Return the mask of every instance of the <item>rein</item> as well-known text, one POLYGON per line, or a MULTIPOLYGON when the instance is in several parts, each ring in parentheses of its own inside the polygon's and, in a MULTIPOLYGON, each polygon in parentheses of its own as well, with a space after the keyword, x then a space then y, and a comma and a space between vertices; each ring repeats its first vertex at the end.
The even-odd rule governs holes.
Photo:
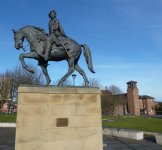
MULTIPOLYGON (((28 50, 27 47, 30 46, 31 44, 34 44, 35 42, 37 42, 36 40, 34 40, 34 36, 31 36, 31 40, 30 40, 31 42, 30 43, 28 42, 29 44, 26 45, 25 47, 23 46, 21 47, 23 51, 25 52, 28 50)), ((26 35, 25 38, 26 38, 26 35)), ((28 40, 27 41, 28 41, 28 40)))
POLYGON ((26 48, 30 45, 28 44, 24 47, 22 46, 23 51, 26 52, 28 50, 26 48))

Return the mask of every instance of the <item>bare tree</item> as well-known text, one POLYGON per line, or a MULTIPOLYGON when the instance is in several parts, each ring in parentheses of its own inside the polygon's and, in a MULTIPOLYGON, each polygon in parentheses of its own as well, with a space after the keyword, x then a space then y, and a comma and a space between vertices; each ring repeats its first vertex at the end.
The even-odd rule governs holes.
POLYGON ((101 106, 103 115, 112 115, 112 107, 111 109, 112 105, 111 106, 112 102, 112 96, 111 92, 107 89, 103 89, 105 90, 102 90, 101 97, 101 106))
MULTIPOLYGON (((68 79, 67 79, 63 82, 63 86, 72 86, 72 82, 68 79)), ((58 85, 58 84, 60 80, 61 79, 58 80, 53 83, 54 85, 58 85)))
POLYGON ((11 70, 7 70, 5 73, 1 74, 1 88, 1 97, 6 97, 11 89, 11 92, 12 98, 17 97, 17 91, 18 87, 22 84, 27 85, 43 85, 45 82, 43 75, 43 73, 37 70, 37 68, 30 64, 29 63, 30 68, 36 72, 33 74, 30 73, 22 68, 23 67, 19 64, 20 65, 14 66, 16 67, 11 70), (4 92, 2 92, 2 91, 6 91, 4 92))
POLYGON ((109 88, 109 90, 112 94, 113 95, 109 97, 111 103, 111 107, 112 113, 113 115, 116 108, 117 108, 118 116, 119 114, 119 108, 122 102, 123 101, 119 98, 121 98, 120 95, 121 94, 123 93, 121 89, 117 86, 116 85, 112 85, 110 86, 109 86, 108 90, 109 88))
POLYGON ((109 86, 108 90, 109 88, 109 90, 112 94, 113 95, 122 94, 123 93, 121 89, 117 86, 116 85, 113 85, 109 86))
POLYGON ((8 107, 7 105, 8 113, 9 111, 9 105, 8 100, 11 100, 12 103, 12 89, 13 81, 11 77, 8 73, 1 73, 0 76, 0 109, 4 103, 7 102, 8 107))
POLYGON ((155 105, 156 114, 158 115, 162 115, 162 102, 156 102, 155 105))
POLYGON ((4 73, 0 74, 0 97, 2 100, 6 100, 11 97, 11 93, 12 83, 12 79, 7 73, 4 73))
POLYGON ((37 69, 38 68, 31 64, 27 65, 33 70, 34 70, 35 73, 33 74, 29 72, 22 68, 22 67, 19 63, 16 67, 15 65, 15 68, 9 72, 11 75, 13 79, 13 82, 14 90, 18 91, 17 90, 20 85, 44 85, 45 81, 43 73, 37 69))
MULTIPOLYGON (((98 88, 102 87, 102 86, 97 79, 93 78, 90 78, 89 81, 89 87, 100 87, 98 88)), ((84 83, 82 83, 82 86, 84 86, 84 83)))
POLYGON ((17 65, 14 69, 10 71, 11 76, 12 75, 14 82, 15 85, 16 83, 17 87, 21 84, 30 85, 43 85, 45 82, 43 75, 43 73, 39 71, 38 70, 36 67, 31 64, 27 65, 34 70, 35 73, 33 74, 29 72, 24 69, 23 69, 21 65, 17 65))

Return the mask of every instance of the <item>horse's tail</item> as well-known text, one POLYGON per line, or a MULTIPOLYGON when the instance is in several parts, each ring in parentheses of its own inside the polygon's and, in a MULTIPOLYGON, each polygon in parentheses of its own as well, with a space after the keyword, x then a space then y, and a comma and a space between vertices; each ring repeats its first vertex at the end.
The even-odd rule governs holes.
POLYGON ((91 52, 89 48, 86 44, 82 44, 81 47, 83 47, 84 52, 84 56, 86 60, 86 62, 90 71, 93 73, 95 73, 95 70, 94 72, 92 61, 91 52))

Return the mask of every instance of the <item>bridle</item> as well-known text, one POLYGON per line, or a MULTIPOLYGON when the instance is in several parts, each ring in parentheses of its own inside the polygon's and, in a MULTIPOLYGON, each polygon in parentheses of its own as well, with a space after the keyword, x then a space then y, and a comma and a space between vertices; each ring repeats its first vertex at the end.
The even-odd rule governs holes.
MULTIPOLYGON (((29 44, 27 44, 24 48, 23 43, 21 48, 25 53, 28 49, 26 48, 31 45, 29 44)), ((34 40, 35 39, 34 36, 32 36, 30 42, 31 40, 32 45, 33 44, 38 41, 34 40), (33 40, 33 38, 34 38, 34 39, 33 40)), ((25 37, 26 39, 26 36, 25 37)))

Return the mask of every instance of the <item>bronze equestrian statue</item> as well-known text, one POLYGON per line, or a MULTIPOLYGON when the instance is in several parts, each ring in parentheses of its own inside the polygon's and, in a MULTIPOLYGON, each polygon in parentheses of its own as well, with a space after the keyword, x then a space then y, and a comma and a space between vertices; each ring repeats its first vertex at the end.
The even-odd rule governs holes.
POLYGON ((42 69, 47 81, 46 85, 49 85, 51 81, 47 70, 48 62, 49 61, 59 61, 66 60, 68 63, 69 68, 67 73, 62 77, 58 84, 59 85, 63 85, 63 83, 75 70, 79 72, 82 76, 84 80, 85 84, 85 86, 88 86, 89 82, 87 77, 83 69, 78 65, 78 61, 80 57, 83 47, 84 55, 89 69, 92 73, 96 73, 95 72, 93 68, 91 53, 89 48, 86 44, 82 44, 80 45, 75 41, 67 36, 64 32, 59 21, 56 18, 56 12, 52 10, 49 14, 50 19, 49 24, 49 34, 48 34, 41 28, 33 26, 27 26, 23 27, 18 30, 17 31, 13 29, 14 35, 15 44, 15 48, 18 50, 22 48, 23 49, 24 49, 23 45, 24 39, 26 39, 30 46, 30 52, 28 53, 21 53, 19 57, 23 67, 25 69, 32 73, 34 73, 34 71, 25 64, 24 58, 28 58, 38 60, 38 64, 42 69))

